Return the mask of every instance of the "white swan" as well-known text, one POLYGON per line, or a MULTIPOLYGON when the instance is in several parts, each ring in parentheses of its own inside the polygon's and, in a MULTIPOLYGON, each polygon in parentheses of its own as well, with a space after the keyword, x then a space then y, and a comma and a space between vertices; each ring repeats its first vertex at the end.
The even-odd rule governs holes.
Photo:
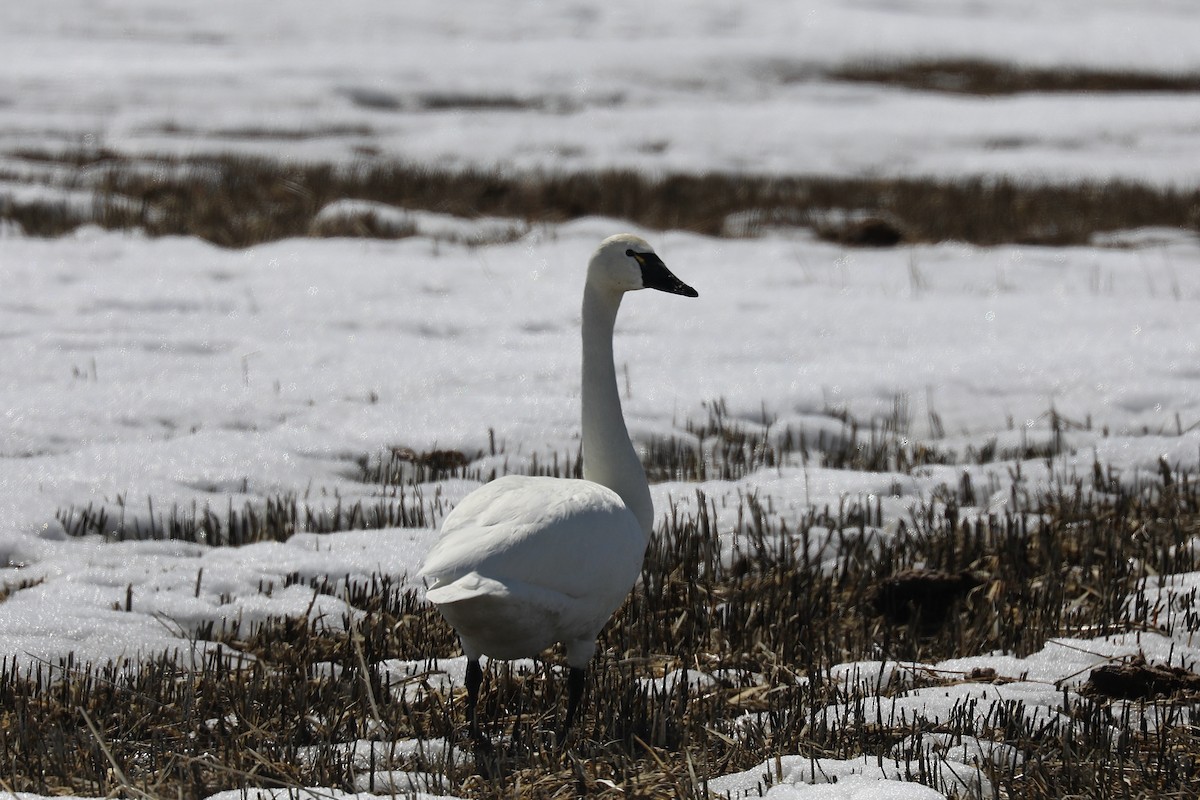
POLYGON ((480 655, 501 659, 533 657, 557 641, 564 643, 569 671, 567 708, 563 732, 571 726, 583 692, 586 666, 595 652, 597 636, 633 586, 640 571, 653 523, 653 507, 645 474, 628 435, 621 408, 613 360, 612 340, 616 315, 624 292, 647 288, 693 297, 699 293, 672 275, 645 240, 627 233, 605 238, 589 262, 582 307, 582 430, 583 480, 540 477, 504 476, 472 492, 445 518, 440 536, 428 554, 420 574, 434 580, 426 595, 458 633, 467 660, 468 718, 471 739, 485 745, 475 714, 482 674, 480 655))

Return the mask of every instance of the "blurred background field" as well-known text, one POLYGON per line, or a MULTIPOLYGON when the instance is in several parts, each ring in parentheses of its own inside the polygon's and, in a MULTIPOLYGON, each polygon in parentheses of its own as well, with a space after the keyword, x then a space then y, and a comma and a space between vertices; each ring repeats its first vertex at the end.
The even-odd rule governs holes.
POLYGON ((329 798, 353 792, 468 797, 769 796, 1180 797, 1200 792, 1194 707, 1200 444, 1200 50, 1200 16, 1185 2, 851 2, 724 4, 216 3, 184 8, 131 0, 0 6, 0 450, 0 789, 41 795, 216 798, 256 791, 329 798), (455 641, 411 577, 446 511, 479 482, 504 473, 575 475, 578 469, 578 291, 588 253, 603 236, 626 228, 643 234, 700 299, 658 309, 629 297, 614 342, 625 413, 650 475, 659 522, 641 581, 603 638, 582 729, 565 756, 543 739, 562 688, 557 659, 493 667, 483 713, 508 749, 504 769, 482 778, 460 731, 462 664, 455 641))

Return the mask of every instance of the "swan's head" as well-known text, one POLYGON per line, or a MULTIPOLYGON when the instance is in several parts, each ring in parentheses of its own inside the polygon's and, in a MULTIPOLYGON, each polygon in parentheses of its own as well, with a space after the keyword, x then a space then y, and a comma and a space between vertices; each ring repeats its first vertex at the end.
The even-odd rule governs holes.
POLYGON ((670 272, 649 244, 643 238, 630 234, 618 234, 604 240, 593 255, 589 263, 587 280, 589 284, 619 293, 649 288, 690 297, 698 297, 698 292, 683 282, 670 272))

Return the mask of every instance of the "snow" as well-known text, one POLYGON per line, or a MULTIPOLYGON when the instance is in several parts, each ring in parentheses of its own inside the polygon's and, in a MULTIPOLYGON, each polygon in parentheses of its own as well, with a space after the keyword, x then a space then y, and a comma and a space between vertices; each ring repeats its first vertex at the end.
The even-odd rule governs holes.
POLYGON ((907 764, 893 759, 864 758, 849 760, 784 756, 751 770, 722 777, 708 782, 708 791, 735 798, 758 797, 760 789, 770 786, 762 796, 777 800, 881 800, 893 798, 897 800, 937 800, 945 795, 925 785, 905 781, 909 771, 907 764))
MULTIPOLYGON (((355 582, 379 573, 410 583, 435 528, 350 531, 233 548, 151 541, 112 543, 66 536, 56 511, 91 507, 146 529, 174 509, 224 511, 286 493, 318 509, 369 497, 373 489, 355 478, 358 460, 397 448, 487 451, 494 436, 511 461, 573 455, 578 446, 578 292, 586 257, 612 220, 587 220, 529 233, 515 242, 477 247, 444 240, 436 229, 396 241, 289 240, 233 252, 188 239, 154 239, 88 229, 58 240, 6 239, 1 392, 7 428, 0 465, 1 579, 18 588, 0 608, 0 648, 26 663, 113 660, 130 665, 165 650, 202 658, 208 646, 189 635, 203 625, 299 614, 335 626, 359 613, 334 595, 284 583, 287 575, 355 582)), ((1194 312, 1200 277, 1172 266, 1200 259, 1200 242, 1182 235, 1123 248, 970 247, 954 243, 897 250, 849 251, 781 230, 759 239, 732 242, 679 233, 648 234, 670 267, 701 291, 691 303, 630 296, 617 327, 616 353, 634 438, 684 432, 687 419, 704 420, 707 402, 723 398, 728 414, 780 441, 788 432, 833 440, 851 434, 829 411, 842 408, 862 420, 887 418, 905 398, 912 438, 960 452, 995 438, 1001 448, 1049 437, 1048 409, 1092 427, 1067 431, 1068 455, 1023 464, 1027 492, 1063 473, 1088 474, 1095 458, 1132 483, 1157 474, 1160 462, 1195 470, 1200 449, 1194 312), (931 409, 941 416, 947 435, 939 440, 927 422, 931 409)), ((875 474, 790 463, 734 481, 655 485, 656 506, 694 507, 696 487, 712 498, 728 552, 737 546, 736 498, 748 494, 793 512, 877 497, 888 527, 941 484, 955 485, 965 470, 988 495, 984 510, 1001 511, 1010 498, 1010 461, 875 474)), ((1052 643, 1050 655, 1021 661, 999 654, 933 667, 945 671, 990 666, 1016 683, 913 690, 882 701, 878 713, 939 718, 970 701, 1022 701, 1030 714, 1053 719, 1063 697, 1055 682, 1119 653, 1149 651, 1146 634, 1137 642, 1077 642, 1090 656, 1052 643)), ((460 480, 423 488, 420 503, 448 507, 475 484, 460 480)), ((433 786, 423 776, 378 773, 397 788, 433 786)), ((835 546, 816 533, 812 558, 836 560, 835 546)), ((857 792, 884 778, 873 772, 837 785, 857 792)), ((1167 637, 1164 653, 1191 653, 1186 642, 1167 637)), ((443 683, 462 684, 453 668, 443 683)))
MULTIPOLYGON (((223 510, 288 492, 317 508, 368 497, 372 489, 354 478, 357 459, 393 448, 487 450, 493 436, 512 460, 576 451, 578 291, 587 254, 614 221, 586 220, 487 247, 445 242, 436 231, 395 241, 285 241, 237 252, 197 242, 86 230, 58 240, 6 239, 1 396, 8 428, 0 461, 1 581, 18 588, 0 607, 0 648, 27 663, 113 660, 130 665, 161 651, 206 654, 192 634, 202 625, 292 615, 335 626, 361 613, 333 595, 286 582, 287 575, 354 583, 379 573, 408 582, 436 533, 434 527, 310 535, 236 548, 154 541, 113 543, 68 537, 55 512, 91 506, 145 527, 173 508, 223 510)), ((729 414, 779 440, 786 434, 850 436, 828 410, 841 408, 864 420, 886 417, 907 397, 912 438, 960 451, 995 437, 1002 447, 1049 436, 1048 409, 1092 425, 1067 432, 1068 455, 1023 464, 1027 491, 1052 483, 1055 471, 1088 475, 1095 458, 1132 483, 1157 473, 1159 461, 1195 470, 1200 447, 1194 312, 1200 278, 1169 266, 1200 259, 1200 243, 1183 236, 1127 248, 968 247, 955 243, 902 250, 848 251, 794 233, 778 232, 751 241, 725 241, 679 233, 651 236, 667 263, 702 294, 688 305, 630 296, 617 330, 617 361, 628 382, 625 408, 634 436, 685 433, 687 419, 705 419, 705 402, 723 397, 729 414), (925 420, 932 408, 949 432, 939 441, 925 420)), ((940 484, 955 485, 964 470, 991 495, 985 510, 1001 510, 1010 499, 1010 461, 875 474, 792 463, 732 481, 655 485, 657 508, 693 508, 698 487, 713 501, 730 553, 737 545, 736 497, 750 493, 800 515, 808 508, 877 497, 889 525, 940 484)), ((1022 702, 1030 715, 1052 720, 1062 702, 1060 682, 1110 658, 1142 652, 1161 661, 1200 657, 1184 639, 1144 634, 1135 641, 1054 642, 1027 660, 997 653, 928 667, 942 672, 991 667, 1015 682, 906 690, 863 713, 940 719, 969 703, 1022 702)), ((910 667, 867 665, 834 669, 896 688, 910 667)), ((474 484, 461 480, 423 489, 422 503, 452 504, 474 484)), ((395 665, 395 669, 446 674, 429 685, 461 685, 461 665, 395 665)), ((866 798, 884 775, 871 772, 837 784, 866 798)), ((1159 606, 1192 589, 1195 577, 1163 582, 1159 606)), ((380 782, 428 788, 426 777, 380 773, 380 782)), ((837 558, 815 531, 813 558, 837 558)), ((689 684, 698 691, 716 678, 688 672, 689 684)))
MULTIPOLYGON (((488 451, 491 435, 514 460, 577 450, 578 286, 599 224, 587 220, 500 245, 467 248, 418 236, 396 241, 285 241, 234 252, 187 239, 150 239, 88 230, 54 241, 14 238, 5 241, 5 309, 0 386, 7 426, 0 471, 6 486, 0 547, 16 562, 68 545, 52 541, 58 508, 105 504, 112 516, 147 517, 149 496, 160 509, 234 505, 291 491, 316 504, 363 495, 354 459, 394 448, 488 451)), ((1200 276, 1171 267, 1200 257, 1200 244, 1188 238, 1146 249, 926 246, 902 250, 852 251, 791 235, 735 242, 674 233, 652 237, 670 266, 702 291, 695 301, 649 305, 647 296, 629 297, 616 336, 618 371, 627 385, 626 413, 635 437, 681 431, 687 419, 705 419, 705 402, 723 398, 731 417, 760 425, 765 410, 773 433, 848 435, 827 413, 841 409, 864 421, 889 417, 902 397, 913 437, 930 441, 929 412, 938 413, 948 435, 937 444, 960 454, 995 437, 1000 448, 1048 436, 1048 411, 1092 426, 1064 434, 1085 473, 1094 457, 1119 469, 1156 473, 1160 456, 1173 465, 1194 465, 1200 440, 1193 302, 1200 297, 1200 276), (753 280, 726 279, 751 264, 753 280)), ((915 476, 833 470, 816 464, 764 472, 735 487, 816 505, 850 494, 886 495, 897 480, 907 496, 959 478, 962 467, 932 467, 915 476)), ((1003 464, 966 467, 979 486, 1004 478, 1003 464)), ((657 486, 659 502, 676 490, 657 486)))
POLYGON ((917 57, 983 58, 1032 67, 1076 67, 1176 73, 1200 71, 1200 18, 1184 3, 1059 2, 1054 4, 982 2, 965 6, 920 0, 883 3, 775 0, 734 9, 719 3, 610 3, 557 7, 527 0, 498 11, 480 0, 455 4, 453 15, 440 3, 363 3, 336 12, 312 0, 288 0, 251 13, 229 0, 194 9, 163 9, 145 0, 64 0, 50 16, 17 2, 0 9, 0 149, 104 149, 125 153, 247 152, 305 159, 405 158, 429 164, 579 169, 611 165, 649 170, 960 175, 1001 173, 1050 180, 1117 177, 1190 186, 1200 174, 1197 140, 1200 109, 1188 94, 959 97, 830 82, 822 75, 843 64, 917 57))
MULTIPOLYGON (((288 583, 289 575, 353 585, 382 573, 410 586, 441 514, 476 484, 463 479, 425 486, 412 502, 430 510, 431 527, 309 534, 241 547, 69 537, 57 513, 91 511, 147 529, 175 512, 238 510, 284 494, 317 509, 375 499, 357 464, 393 449, 505 450, 490 466, 573 456, 578 447, 578 298, 585 260, 597 241, 628 223, 594 218, 544 228, 341 200, 318 215, 323 225, 370 215, 410 236, 395 240, 290 240, 229 252, 199 241, 85 229, 48 241, 0 228, 0 586, 0 652, 9 663, 115 661, 131 668, 160 652, 207 657, 200 626, 289 615, 336 627, 362 613, 335 595, 288 583)), ((983 57, 1024 65, 1200 72, 1200 17, 1187 2, 979 2, 767 2, 731 9, 722 4, 511 5, 422 3, 342 5, 293 0, 249 13, 236 1, 165 9, 144 0, 62 0, 51 15, 19 2, 0 6, 0 203, 60 202, 79 209, 97 201, 87 186, 67 185, 62 169, 13 155, 19 149, 109 150, 132 155, 231 152, 339 162, 396 157, 440 166, 856 175, 1006 176, 1047 181, 1118 178, 1188 187, 1200 179, 1200 107, 1191 95, 1022 95, 982 98, 835 83, 822 75, 845 63, 915 57, 983 57)), ((638 230, 701 296, 686 303, 634 295, 625 302, 615 343, 626 414, 634 437, 680 436, 720 399, 732 418, 778 442, 790 434, 845 442, 852 434, 836 413, 879 423, 904 409, 905 437, 961 455, 992 443, 1001 450, 1051 438, 1050 412, 1071 421, 1063 457, 1022 463, 1025 493, 1103 463, 1130 485, 1158 474, 1159 463, 1194 471, 1200 459, 1200 272, 1200 240, 1182 231, 1151 229, 1105 235, 1087 247, 930 245, 891 250, 848 250, 783 226, 748 241, 638 230)), ((1000 652, 934 664, 835 664, 829 675, 856 692, 889 691, 862 713, 943 718, 957 709, 1020 701, 1030 715, 1052 720, 1092 666, 1139 653, 1155 663, 1196 663, 1197 642, 1172 627, 1200 583, 1198 575, 1162 575, 1128 604, 1159 616, 1160 632, 1052 642, 1024 659, 1000 652), (963 675, 953 686, 919 687, 919 675, 963 675), (1009 682, 967 680, 974 670, 993 670, 1009 682)), ((973 512, 1004 511, 1012 495, 1011 460, 876 473, 832 469, 816 458, 728 481, 654 486, 656 508, 694 508, 699 487, 716 509, 727 553, 738 546, 737 498, 752 495, 790 513, 856 501, 879 502, 887 531, 913 504, 967 474, 985 495, 973 512)), ((1017 757, 993 742, 924 740, 928 752, 839 761, 790 755, 708 783, 712 791, 829 798, 938 797, 954 789, 987 795, 975 763, 1017 757), (941 762, 947 783, 936 790, 908 780, 918 758, 941 762)), ((380 665, 397 695, 462 684, 461 658, 380 665)), ((438 777, 405 772, 396 761, 359 789, 440 792, 438 777)), ((701 693, 724 677, 688 670, 653 681, 701 693)), ((1114 720, 1159 725, 1158 709, 1113 707, 1114 720)), ((419 746, 459 758, 447 742, 387 743, 401 754, 419 746)), ((814 559, 837 556, 814 534, 814 559)), ((359 797, 312 787, 313 796, 359 797)))

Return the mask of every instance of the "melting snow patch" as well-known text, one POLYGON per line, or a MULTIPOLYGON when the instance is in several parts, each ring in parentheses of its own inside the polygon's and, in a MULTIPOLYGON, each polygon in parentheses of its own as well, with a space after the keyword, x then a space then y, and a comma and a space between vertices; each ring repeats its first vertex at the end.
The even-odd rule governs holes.
POLYGON ((528 229, 528 224, 515 219, 491 217, 466 218, 447 214, 409 209, 366 200, 342 199, 329 204, 320 210, 312 222, 312 232, 319 235, 340 235, 360 224, 371 229, 381 228, 397 236, 424 236, 432 239, 476 245, 500 243, 520 238, 528 229))
MULTIPOLYGON (((717 778, 708 782, 708 790, 714 795, 734 799, 764 796, 777 800, 881 800, 888 797, 897 800, 942 800, 946 794, 911 780, 918 770, 915 764, 887 758, 863 758, 848 760, 819 758, 791 755, 768 761, 754 769, 717 778)), ((980 776, 975 772, 969 779, 949 776, 948 788, 960 795, 979 796, 977 787, 980 776)))

